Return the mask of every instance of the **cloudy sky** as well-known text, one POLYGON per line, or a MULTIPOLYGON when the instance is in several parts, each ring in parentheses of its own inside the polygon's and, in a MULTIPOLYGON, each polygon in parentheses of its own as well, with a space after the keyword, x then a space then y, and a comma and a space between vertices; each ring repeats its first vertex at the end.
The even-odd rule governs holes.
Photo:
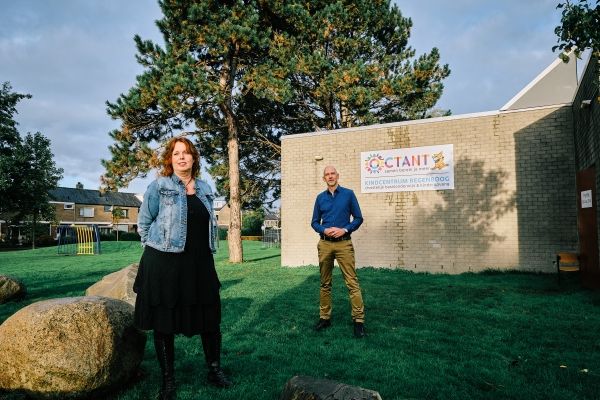
MULTIPOLYGON (((61 186, 73 187, 79 180, 86 188, 97 189, 103 169, 99 160, 109 158, 108 146, 112 143, 108 132, 118 127, 118 122, 110 119, 105 112, 105 102, 114 100, 134 84, 136 75, 142 71, 135 61, 134 34, 160 42, 161 37, 154 23, 161 15, 156 0, 0 0, 0 83, 10 81, 15 92, 32 94, 33 98, 19 103, 17 119, 21 133, 40 131, 51 140, 56 164, 65 170, 61 186)), ((453 73, 445 82, 445 93, 437 106, 459 114, 496 110, 506 103, 556 58, 551 49, 556 43, 554 28, 560 20, 559 10, 555 9, 558 0, 515 0, 493 1, 471 0, 396 0, 404 15, 412 18, 413 30, 409 43, 419 55, 437 47, 440 51, 443 63, 448 63, 453 73)), ((125 191, 142 193, 150 180, 135 180, 125 191)))

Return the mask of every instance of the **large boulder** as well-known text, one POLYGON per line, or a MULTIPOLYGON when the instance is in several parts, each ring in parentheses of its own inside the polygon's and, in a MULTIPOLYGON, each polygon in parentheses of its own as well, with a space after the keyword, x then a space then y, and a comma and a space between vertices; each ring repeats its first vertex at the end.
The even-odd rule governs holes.
POLYGON ((8 318, 0 327, 0 389, 23 391, 34 397, 45 398, 74 398, 108 392, 118 387, 134 376, 142 359, 146 340, 145 334, 133 327, 133 307, 127 302, 96 296, 46 300, 29 305, 8 318))
POLYGON ((138 270, 139 264, 135 263, 120 270, 105 276, 99 281, 88 288, 85 294, 88 296, 101 296, 108 297, 124 301, 135 307, 136 293, 133 292, 133 286, 138 270))
POLYGON ((305 376, 295 376, 287 382, 281 395, 279 400, 382 400, 378 392, 329 380, 321 379, 305 376))
POLYGON ((22 298, 26 294, 26 289, 23 283, 16 279, 4 275, 0 275, 0 304, 7 302, 14 299, 22 298))

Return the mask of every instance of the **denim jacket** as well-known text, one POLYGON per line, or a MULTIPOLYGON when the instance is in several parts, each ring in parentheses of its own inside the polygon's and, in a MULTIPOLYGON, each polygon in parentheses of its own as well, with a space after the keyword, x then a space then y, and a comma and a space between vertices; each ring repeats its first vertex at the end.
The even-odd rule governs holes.
MULTIPOLYGON (((185 186, 181 179, 174 174, 167 177, 160 177, 151 183, 146 190, 138 216, 138 231, 141 237, 142 245, 147 245, 160 251, 177 253, 183 252, 186 244, 187 222, 187 204, 185 186)), ((196 178, 195 183, 196 195, 206 207, 210 214, 209 235, 209 246, 212 252, 216 252, 217 223, 213 207, 214 196, 210 187, 205 181, 196 178)))

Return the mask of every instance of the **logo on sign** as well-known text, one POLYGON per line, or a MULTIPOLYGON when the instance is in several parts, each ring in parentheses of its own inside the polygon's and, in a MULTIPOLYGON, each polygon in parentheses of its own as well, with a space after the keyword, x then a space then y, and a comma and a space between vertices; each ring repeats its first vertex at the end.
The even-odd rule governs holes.
POLYGON ((434 161, 434 166, 431 170, 441 170, 449 165, 445 163, 444 158, 444 154, 442 150, 438 153, 431 154, 434 161))
POLYGON ((375 154, 371 154, 366 158, 365 163, 365 169, 370 173, 378 173, 383 169, 384 165, 384 160, 383 158, 380 154, 376 153, 375 154))

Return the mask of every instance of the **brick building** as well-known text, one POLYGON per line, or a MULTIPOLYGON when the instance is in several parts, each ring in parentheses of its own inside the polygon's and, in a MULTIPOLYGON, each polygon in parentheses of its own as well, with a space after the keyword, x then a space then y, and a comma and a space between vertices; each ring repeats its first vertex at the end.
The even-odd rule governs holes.
MULTIPOLYGON (((365 219, 362 227, 353 234, 357 265, 407 269, 415 271, 458 273, 492 268, 552 272, 556 251, 578 251, 581 245, 578 233, 579 202, 578 173, 596 164, 600 153, 598 138, 600 108, 597 89, 592 83, 598 75, 596 60, 588 61, 582 81, 577 81, 575 63, 554 63, 500 110, 489 112, 292 135, 282 137, 282 266, 318 264, 316 246, 319 236, 309 227, 315 196, 326 188, 321 178, 325 165, 335 165, 340 175, 340 184, 355 191, 365 219), (361 191, 361 170, 365 165, 360 153, 379 150, 416 148, 452 144, 454 188, 450 190, 398 191, 369 193, 361 191)), ((595 213, 598 181, 594 174, 593 209, 595 213)), ((597 216, 593 216, 593 231, 598 232, 597 216)), ((592 244, 596 252, 596 269, 598 242, 592 244)))
MULTIPOLYGON (((98 225, 101 233, 108 233, 114 230, 118 230, 122 232, 136 232, 138 213, 141 202, 137 195, 132 193, 108 192, 103 193, 98 190, 88 190, 79 185, 75 188, 58 187, 49 191, 49 195, 51 199, 50 203, 55 206, 57 224, 98 225), (113 211, 119 209, 118 218, 113 211)), ((55 235, 57 225, 53 223, 51 227, 50 235, 55 235)))
MULTIPOLYGON (((97 190, 84 189, 82 185, 78 183, 75 188, 58 187, 49 191, 50 203, 55 207, 55 221, 40 221, 39 225, 47 227, 48 235, 55 237, 57 225, 98 225, 101 233, 109 233, 115 230, 132 233, 137 231, 137 222, 138 214, 143 198, 141 194, 118 192, 101 192, 97 190), (117 219, 115 210, 120 210, 117 219)), ((230 210, 224 198, 214 199, 213 206, 218 219, 219 226, 227 229, 230 217, 230 210)), ((5 220, 0 220, 0 240, 4 240, 9 234, 21 241, 25 239, 22 230, 23 222, 15 225, 8 226, 5 220)))
POLYGON ((215 215, 217 219, 218 226, 223 229, 228 229, 230 221, 230 217, 231 213, 229 205, 224 197, 214 198, 213 204, 213 208, 215 212, 215 215))

